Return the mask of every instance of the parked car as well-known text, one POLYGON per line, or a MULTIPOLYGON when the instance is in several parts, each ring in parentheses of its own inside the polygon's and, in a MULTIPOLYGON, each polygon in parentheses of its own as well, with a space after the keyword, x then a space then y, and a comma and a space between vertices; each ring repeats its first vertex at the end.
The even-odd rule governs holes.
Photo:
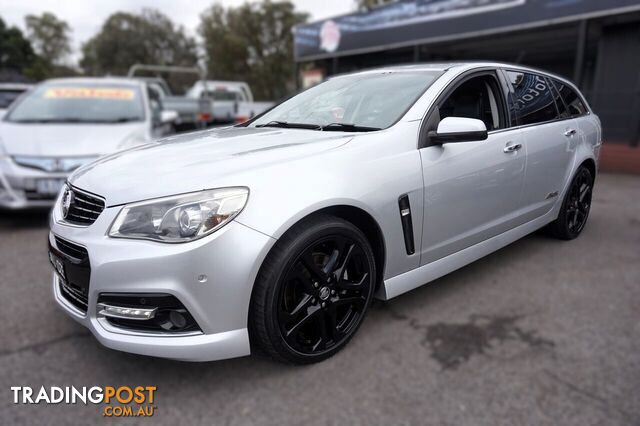
POLYGON ((177 115, 174 111, 164 110, 160 103, 149 97, 146 84, 134 80, 117 78, 66 78, 49 80, 38 85, 26 95, 13 104, 0 124, 0 208, 13 209, 51 206, 70 172, 102 155, 149 142, 168 133, 177 115))
POLYGON ((174 95, 165 80, 161 78, 149 77, 134 77, 145 82, 149 89, 150 96, 162 104, 163 108, 176 111, 178 115, 175 124, 176 131, 182 132, 206 128, 210 126, 214 123, 213 112, 213 107, 214 103, 211 99, 203 98, 196 99, 185 96, 180 96, 174 95))
POLYGON ((0 83, 0 118, 6 111, 9 106, 21 95, 33 86, 29 84, 19 83, 0 83))
POLYGON ((214 100, 207 96, 193 97, 187 95, 179 95, 173 94, 167 82, 161 77, 149 77, 140 74, 149 73, 154 73, 167 76, 172 75, 190 75, 199 80, 203 80, 204 72, 199 66, 189 67, 160 65, 136 64, 131 66, 127 74, 128 78, 136 78, 148 84, 151 94, 162 103, 165 108, 176 111, 178 115, 175 125, 177 131, 190 131, 196 129, 203 129, 217 122, 214 109, 215 105, 214 100))
POLYGON ((207 97, 214 100, 214 116, 216 121, 221 122, 244 122, 265 111, 273 106, 274 102, 255 102, 252 91, 246 82, 238 81, 227 81, 207 80, 196 82, 192 88, 187 92, 187 96, 198 98, 207 97))
POLYGON ((546 225, 557 238, 568 240, 578 237, 587 223, 602 136, 599 120, 575 86, 561 77, 524 67, 494 63, 447 63, 386 68, 333 78, 285 101, 259 118, 239 126, 179 136, 112 155, 79 169, 71 176, 52 213, 49 242, 55 300, 74 319, 90 329, 102 344, 121 351, 191 361, 215 360, 246 355, 256 347, 282 361, 301 364, 321 361, 340 351, 357 332, 374 297, 387 300, 425 284, 509 244, 546 225))

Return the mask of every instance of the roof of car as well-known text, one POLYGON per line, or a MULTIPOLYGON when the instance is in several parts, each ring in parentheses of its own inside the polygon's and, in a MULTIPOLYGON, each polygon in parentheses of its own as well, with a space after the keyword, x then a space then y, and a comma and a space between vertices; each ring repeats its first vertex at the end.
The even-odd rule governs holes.
POLYGON ((503 68, 523 71, 527 71, 541 73, 558 79, 567 82, 572 83, 565 78, 544 70, 538 69, 517 64, 500 62, 482 61, 453 61, 451 62, 438 62, 388 66, 354 72, 352 75, 363 74, 370 74, 392 72, 429 72, 427 71, 445 72, 450 70, 457 71, 463 71, 472 70, 478 68, 503 68))

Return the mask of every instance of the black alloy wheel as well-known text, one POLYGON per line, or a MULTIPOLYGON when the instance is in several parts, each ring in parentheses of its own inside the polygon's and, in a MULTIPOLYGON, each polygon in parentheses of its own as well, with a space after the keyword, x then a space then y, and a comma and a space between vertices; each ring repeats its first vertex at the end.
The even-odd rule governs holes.
POLYGON ((560 239, 569 240, 576 238, 583 230, 586 224, 589 214, 591 206, 594 179, 588 168, 582 166, 578 170, 565 197, 557 220, 551 223, 549 227, 553 235, 560 239))
POLYGON ((592 179, 588 170, 583 169, 574 181, 570 191, 570 200, 568 205, 566 218, 569 231, 573 234, 578 235, 585 226, 591 205, 592 193, 592 179))
POLYGON ((301 353, 308 354, 320 353, 340 343, 359 322, 367 303, 372 283, 371 272, 362 248, 351 238, 340 235, 332 235, 315 242, 302 252, 286 273, 283 285, 280 290, 278 311, 280 331, 291 348, 301 353))
POLYGON ((345 346, 362 322, 374 292, 376 274, 374 257, 368 242, 360 230, 350 223, 334 217, 324 216, 295 227, 281 240, 265 262, 253 293, 251 313, 252 339, 275 358, 295 363, 307 363, 316 362, 331 356, 345 346))

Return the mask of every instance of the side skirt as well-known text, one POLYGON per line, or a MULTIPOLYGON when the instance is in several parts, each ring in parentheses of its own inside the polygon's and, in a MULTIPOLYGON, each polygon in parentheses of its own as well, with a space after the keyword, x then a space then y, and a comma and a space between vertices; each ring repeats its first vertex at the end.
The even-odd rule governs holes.
POLYGON ((467 248, 435 261, 391 278, 386 279, 376 294, 376 298, 383 300, 388 300, 437 279, 473 262, 514 242, 552 222, 559 215, 557 206, 543 216, 467 248))

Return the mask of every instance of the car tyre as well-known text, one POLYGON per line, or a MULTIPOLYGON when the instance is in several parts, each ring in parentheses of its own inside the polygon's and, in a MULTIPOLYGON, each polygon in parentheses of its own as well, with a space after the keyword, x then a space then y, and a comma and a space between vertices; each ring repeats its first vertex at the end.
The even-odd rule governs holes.
POLYGON ((340 218, 327 215, 316 215, 297 224, 278 241, 263 263, 252 294, 249 319, 249 327, 252 344, 279 361, 295 364, 309 364, 324 360, 334 355, 346 346, 361 324, 373 297, 376 283, 376 268, 374 255, 366 236, 353 224, 340 218))
POLYGON ((594 179, 589 169, 582 165, 577 171, 565 196, 557 219, 548 225, 547 230, 554 237, 563 240, 571 240, 577 238, 583 230, 586 224, 589 215, 591 204, 594 179))

